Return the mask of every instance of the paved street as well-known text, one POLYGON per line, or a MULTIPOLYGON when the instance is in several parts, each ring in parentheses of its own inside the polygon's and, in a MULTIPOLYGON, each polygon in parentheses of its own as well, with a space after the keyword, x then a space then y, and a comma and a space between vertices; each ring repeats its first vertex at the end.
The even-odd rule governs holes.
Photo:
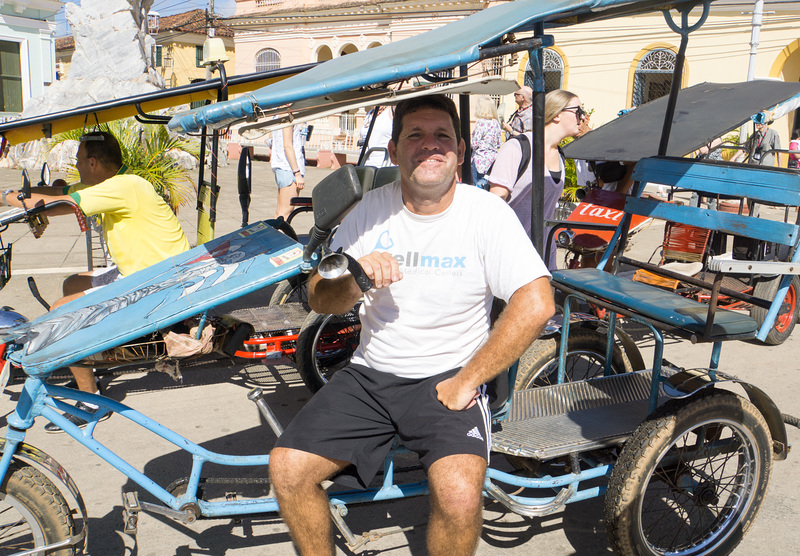
MULTIPOLYGON (((268 452, 275 438, 245 394, 254 386, 262 387, 279 420, 286 424, 310 395, 288 360, 274 362, 245 364, 222 361, 212 364, 181 366, 183 379, 176 382, 164 374, 139 372, 104 378, 109 396, 130 405, 204 447, 225 453, 248 454, 268 452)), ((141 514, 137 538, 122 533, 120 489, 136 490, 135 486, 103 461, 84 451, 65 435, 46 434, 38 421, 28 434, 27 440, 57 459, 72 476, 82 493, 90 516, 90 554, 95 555, 161 556, 295 554, 283 523, 275 516, 239 523, 229 520, 210 521, 184 526, 156 516, 141 514)), ((519 517, 494 504, 487 504, 479 555, 599 555, 609 553, 602 518, 602 498, 575 504, 544 518, 519 517)), ((58 298, 63 276, 86 268, 85 243, 71 217, 54 218, 43 238, 35 241, 24 226, 16 224, 2 234, 4 242, 14 242, 13 278, 0 295, 0 301, 33 318, 45 312, 27 291, 26 276, 34 276, 44 296, 51 301, 58 298)), ((800 332, 776 348, 748 342, 730 342, 723 350, 721 368, 762 387, 785 413, 800 416, 800 332)), ((761 514, 735 554, 743 556, 795 554, 800 543, 798 486, 800 455, 794 452, 787 461, 774 463, 772 482, 761 514)), ((416 527, 368 544, 361 554, 388 555, 424 554, 426 502, 425 498, 352 508, 347 520, 354 532, 416 527)), ((187 474, 191 462, 187 456, 158 437, 147 435, 117 414, 97 427, 95 437, 163 485, 187 474)), ((241 218, 236 189, 235 163, 220 170, 221 188, 217 236, 238 229, 241 218)), ((273 217, 276 189, 267 163, 255 162, 251 221, 273 217)), ((711 347, 669 339, 664 356, 679 366, 706 366, 711 347)), ((649 255, 660 241, 662 229, 654 225, 635 236, 635 249, 649 255)), ((20 384, 10 385, 0 404, 0 426, 5 426, 5 420, 19 394, 20 384)), ((191 243, 196 233, 193 206, 183 208, 179 214, 191 243)), ((3 189, 20 184, 18 171, 0 170, 0 185, 3 189)), ((636 338, 646 356, 652 352, 652 339, 641 335, 636 338)), ((329 171, 309 168, 308 183, 315 184, 329 171)), ((223 495, 227 488, 208 486, 209 496, 223 495)), ((312 222, 304 215, 296 228, 306 230, 312 222)), ((790 442, 800 441, 800 430, 789 429, 790 442)), ((226 476, 217 467, 209 466, 212 476, 226 476)), ((349 553, 339 538, 339 553, 349 553)), ((265 302, 268 292, 253 296, 265 302)))

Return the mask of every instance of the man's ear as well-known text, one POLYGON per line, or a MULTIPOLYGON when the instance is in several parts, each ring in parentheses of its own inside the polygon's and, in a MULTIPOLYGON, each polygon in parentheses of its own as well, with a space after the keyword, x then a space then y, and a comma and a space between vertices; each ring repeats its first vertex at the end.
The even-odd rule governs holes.
POLYGON ((393 140, 390 139, 387 145, 387 148, 390 160, 392 164, 396 165, 398 164, 396 158, 396 145, 393 140))
POLYGON ((466 146, 465 142, 463 138, 461 138, 459 142, 457 154, 458 154, 458 163, 459 165, 463 163, 465 158, 466 146))

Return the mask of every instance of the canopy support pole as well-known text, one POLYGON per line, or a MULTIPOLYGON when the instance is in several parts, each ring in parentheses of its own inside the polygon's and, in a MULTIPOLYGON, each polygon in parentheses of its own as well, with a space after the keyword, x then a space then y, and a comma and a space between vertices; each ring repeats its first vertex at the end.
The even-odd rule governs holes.
POLYGON ((534 38, 539 40, 539 46, 529 51, 529 64, 533 73, 532 88, 532 135, 530 171, 532 172, 531 219, 531 240, 539 255, 544 257, 544 177, 545 167, 543 153, 545 152, 544 135, 545 86, 543 73, 542 36, 544 32, 544 22, 537 22, 534 26, 534 38))

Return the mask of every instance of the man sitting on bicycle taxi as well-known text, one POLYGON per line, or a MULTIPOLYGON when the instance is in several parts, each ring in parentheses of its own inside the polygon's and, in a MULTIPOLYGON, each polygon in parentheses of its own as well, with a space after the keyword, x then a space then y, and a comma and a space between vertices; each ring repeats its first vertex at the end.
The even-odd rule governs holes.
MULTIPOLYGON (((490 450, 490 415, 483 385, 510 366, 531 344, 555 310, 547 270, 511 209, 499 198, 483 190, 459 183, 455 174, 465 152, 455 105, 445 96, 433 95, 399 102, 394 115, 393 137, 388 146, 391 161, 399 166, 401 180, 369 192, 342 223, 333 239, 333 249, 341 247, 357 260, 374 285, 362 298, 360 344, 349 366, 337 372, 294 418, 270 455, 270 470, 281 513, 301 554, 314 555, 334 554, 327 498, 319 483, 339 473, 353 473, 365 487, 379 470, 396 434, 407 448, 418 453, 429 478, 431 511, 426 540, 430 554, 472 554, 476 550, 482 524, 482 488, 490 450), (493 295, 509 303, 489 333, 493 295)), ((317 313, 346 313, 361 299, 362 293, 351 275, 324 281, 315 272, 309 282, 310 304, 317 313)))
MULTIPOLYGON (((88 290, 104 286, 118 279, 188 250, 190 246, 174 213, 149 181, 126 172, 119 143, 112 133, 104 131, 96 131, 82 135, 76 158, 76 166, 82 183, 63 187, 37 187, 32 189, 31 198, 25 203, 29 206, 56 201, 67 201, 77 205, 86 216, 101 215, 103 235, 114 265, 110 267, 68 276, 63 283, 63 296, 50 307, 54 309, 85 294, 88 290)), ((91 393, 98 392, 99 387, 91 368, 70 367, 79 390, 91 393)), ((15 193, 8 190, 3 193, 3 202, 12 206, 22 206, 15 193)), ((45 212, 49 215, 72 214, 72 208, 60 205, 45 212)), ((85 426, 87 421, 65 413, 67 418, 79 427, 85 426)), ((93 414, 98 408, 78 401, 77 407, 93 414)), ((46 432, 61 432, 60 428, 49 422, 45 427, 46 432)))

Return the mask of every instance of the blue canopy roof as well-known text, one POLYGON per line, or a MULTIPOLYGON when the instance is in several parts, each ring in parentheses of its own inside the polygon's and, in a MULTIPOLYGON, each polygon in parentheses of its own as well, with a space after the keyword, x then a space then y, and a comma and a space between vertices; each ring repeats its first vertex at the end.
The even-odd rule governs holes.
POLYGON ((178 114, 169 123, 170 129, 188 132, 198 131, 204 126, 223 127, 237 121, 257 118, 259 111, 302 100, 355 89, 376 84, 393 82, 407 78, 448 69, 479 61, 481 47, 497 46, 505 34, 529 29, 537 22, 547 23, 561 20, 565 23, 576 23, 583 14, 600 18, 658 9, 677 3, 659 0, 517 0, 489 8, 439 28, 398 42, 332 59, 301 74, 234 99, 178 114))

